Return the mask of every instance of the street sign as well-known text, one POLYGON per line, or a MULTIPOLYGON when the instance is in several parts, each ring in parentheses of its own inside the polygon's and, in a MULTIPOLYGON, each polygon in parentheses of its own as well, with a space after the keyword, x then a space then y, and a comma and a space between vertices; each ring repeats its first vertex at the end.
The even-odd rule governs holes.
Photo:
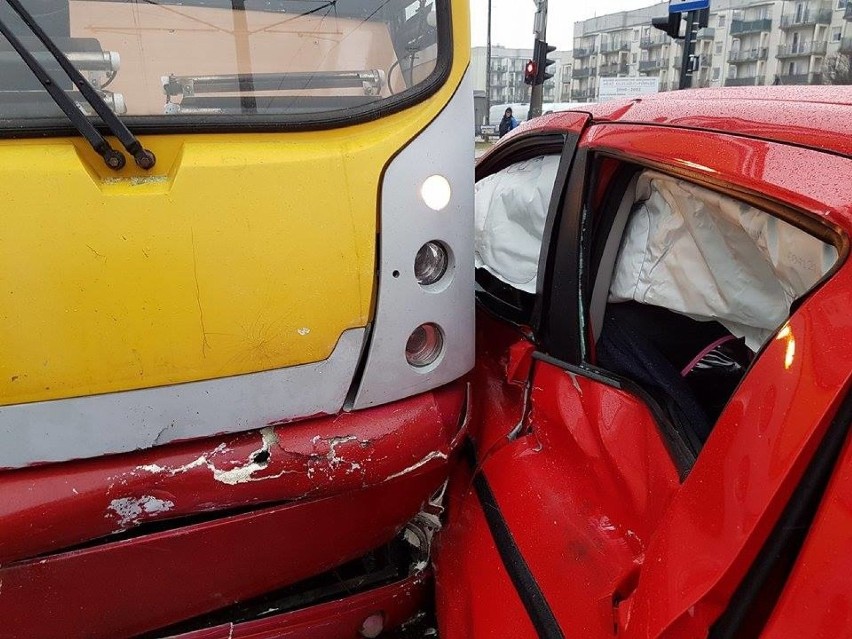
POLYGON ((603 77, 599 79, 599 90, 598 99, 602 102, 607 100, 630 98, 646 94, 659 92, 659 77, 642 77, 603 77))
POLYGON ((670 0, 669 5, 669 13, 680 13, 710 8, 710 0, 670 0))

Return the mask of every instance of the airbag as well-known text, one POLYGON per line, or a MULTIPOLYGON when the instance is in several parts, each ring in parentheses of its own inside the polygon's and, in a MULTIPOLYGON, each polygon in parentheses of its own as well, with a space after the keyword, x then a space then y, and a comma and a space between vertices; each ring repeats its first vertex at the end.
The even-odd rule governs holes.
POLYGON ((609 297, 610 302, 634 301, 664 307, 700 320, 717 320, 736 336, 745 338, 749 347, 755 350, 789 317, 791 303, 817 283, 838 258, 836 249, 790 224, 736 199, 650 170, 639 177, 636 192, 636 200, 618 255, 609 297))

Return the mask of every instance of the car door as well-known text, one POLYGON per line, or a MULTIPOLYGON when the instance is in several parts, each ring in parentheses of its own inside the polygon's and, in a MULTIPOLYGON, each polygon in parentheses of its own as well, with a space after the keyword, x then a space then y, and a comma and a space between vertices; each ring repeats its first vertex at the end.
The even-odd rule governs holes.
MULTIPOLYGON (((518 306, 497 294, 481 294, 474 394, 478 399, 468 462, 450 481, 449 524, 442 537, 437 560, 438 610, 441 636, 650 637, 757 636, 791 568, 776 558, 795 556, 802 538, 783 531, 807 528, 848 426, 843 395, 849 378, 848 319, 839 311, 847 294, 846 239, 841 229, 852 191, 831 179, 852 169, 847 158, 753 139, 685 129, 583 122, 575 148, 566 144, 544 231, 535 297, 518 306), (796 296, 791 317, 769 334, 707 435, 694 430, 659 390, 601 365, 602 329, 612 294, 610 283, 624 250, 621 237, 637 203, 629 195, 647 171, 750 214, 754 210, 809 236, 828 256, 815 291, 796 296)), ((501 165, 483 163, 478 178, 501 165)))
MULTIPOLYGON (((565 139, 560 142, 561 157, 542 234, 553 238, 553 248, 538 254, 537 294, 514 294, 479 270, 478 360, 474 375, 475 418, 468 466, 460 468, 451 484, 449 525, 440 542, 437 565, 440 630, 454 636, 560 636, 566 619, 572 619, 591 636, 610 631, 613 625, 612 597, 629 590, 647 519, 656 520, 679 478, 665 440, 651 427, 655 420, 645 405, 624 390, 587 374, 564 373, 566 362, 551 355, 541 343, 579 343, 578 323, 569 335, 553 330, 546 319, 557 305, 575 298, 566 287, 557 287, 555 296, 541 294, 559 258, 559 235, 576 221, 565 217, 582 202, 588 152, 578 147, 587 117, 564 114, 565 139), (587 594, 596 601, 577 608, 577 598, 587 594), (553 488, 572 484, 570 492, 553 488), (623 409, 611 414, 614 403, 623 409)), ((537 144, 539 153, 555 152, 544 131, 521 137, 479 165, 478 178, 517 167, 530 158, 529 146, 537 144)), ((503 193, 497 200, 504 202, 511 198, 503 193)))
MULTIPOLYGON (((765 211, 781 229, 780 220, 820 240, 825 251, 833 252, 793 300, 789 317, 767 336, 748 371, 721 412, 710 435, 651 537, 636 590, 621 607, 625 637, 759 636, 789 578, 847 434, 849 423, 848 385, 850 376, 849 319, 840 311, 848 294, 849 268, 845 261, 852 188, 833 179, 852 168, 849 158, 777 143, 707 132, 628 125, 609 125, 596 128, 587 141, 596 154, 663 170, 690 184, 701 185, 733 202, 765 211)), ((798 244, 776 254, 782 264, 813 268, 798 244)), ((849 631, 839 625, 835 637, 849 631)))

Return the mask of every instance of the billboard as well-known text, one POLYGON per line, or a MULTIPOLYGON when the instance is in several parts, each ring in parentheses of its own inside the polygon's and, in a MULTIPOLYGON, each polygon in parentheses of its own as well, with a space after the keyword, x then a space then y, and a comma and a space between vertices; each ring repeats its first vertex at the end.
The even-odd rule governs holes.
POLYGON ((659 77, 603 77, 599 79, 599 86, 598 99, 602 102, 608 100, 630 98, 651 93, 656 93, 659 89, 659 77))

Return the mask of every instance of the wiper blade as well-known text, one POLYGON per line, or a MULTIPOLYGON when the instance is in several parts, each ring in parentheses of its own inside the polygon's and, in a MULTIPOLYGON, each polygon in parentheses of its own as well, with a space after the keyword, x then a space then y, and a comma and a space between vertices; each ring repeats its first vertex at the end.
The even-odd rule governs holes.
MULTIPOLYGON (((154 154, 143 146, 92 87, 82 74, 56 45, 18 0, 6 0, 30 30, 43 44, 104 123, 133 157, 140 168, 147 170, 154 167, 156 160, 154 154)), ((0 19, 0 30, 72 123, 104 159, 107 166, 116 170, 121 169, 125 163, 124 155, 112 148, 106 140, 89 121, 62 89, 58 87, 44 68, 0 19)))

